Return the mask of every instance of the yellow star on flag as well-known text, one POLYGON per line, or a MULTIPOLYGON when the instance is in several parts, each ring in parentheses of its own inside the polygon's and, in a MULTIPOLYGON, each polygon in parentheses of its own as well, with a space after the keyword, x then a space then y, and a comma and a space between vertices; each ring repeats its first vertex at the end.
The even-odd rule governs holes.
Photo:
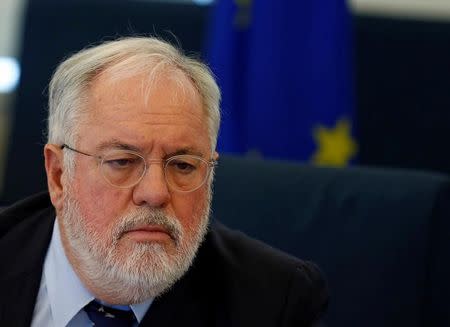
POLYGON ((335 127, 329 128, 319 125, 313 129, 313 137, 317 145, 317 149, 310 160, 315 164, 321 165, 342 167, 348 165, 350 161, 357 153, 357 144, 351 135, 351 125, 348 119, 342 119, 337 122, 335 127))

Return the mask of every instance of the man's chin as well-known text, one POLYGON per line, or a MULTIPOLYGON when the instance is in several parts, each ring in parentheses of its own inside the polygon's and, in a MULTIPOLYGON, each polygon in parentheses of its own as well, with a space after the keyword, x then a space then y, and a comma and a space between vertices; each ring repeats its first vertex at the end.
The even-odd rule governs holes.
POLYGON ((126 259, 131 256, 153 257, 157 256, 159 258, 162 256, 175 256, 177 253, 177 246, 172 238, 166 234, 162 235, 157 235, 138 232, 130 232, 121 236, 117 243, 115 252, 126 259))

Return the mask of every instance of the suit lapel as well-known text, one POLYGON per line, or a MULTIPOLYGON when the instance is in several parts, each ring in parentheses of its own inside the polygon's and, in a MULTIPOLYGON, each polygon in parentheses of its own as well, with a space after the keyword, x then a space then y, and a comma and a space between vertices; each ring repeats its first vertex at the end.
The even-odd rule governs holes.
POLYGON ((222 274, 217 267, 214 250, 209 235, 200 248, 192 266, 186 274, 166 293, 155 299, 140 325, 149 327, 170 326, 220 327, 230 326, 226 302, 224 297, 226 292, 221 290, 225 285, 221 279, 222 274))
POLYGON ((1 281, 1 288, 3 294, 0 299, 0 326, 14 326, 21 327, 30 326, 35 304, 36 296, 39 290, 41 275, 41 271, 35 270, 37 271, 30 271, 30 274, 23 274, 14 276, 9 279, 1 281))
POLYGON ((174 288, 167 293, 156 299, 153 303, 140 325, 152 327, 153 326, 197 326, 201 327, 212 326, 214 325, 208 324, 209 318, 203 314, 208 311, 204 306, 209 304, 204 302, 197 294, 189 295, 192 294, 192 288, 183 281, 175 286, 174 288))

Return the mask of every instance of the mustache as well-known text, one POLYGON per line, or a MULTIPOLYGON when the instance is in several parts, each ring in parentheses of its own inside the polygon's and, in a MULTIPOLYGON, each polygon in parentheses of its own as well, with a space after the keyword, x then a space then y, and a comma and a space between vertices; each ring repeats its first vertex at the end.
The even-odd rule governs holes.
POLYGON ((181 225, 177 219, 167 215, 158 209, 140 208, 123 216, 112 231, 113 241, 116 242, 126 233, 139 227, 151 225, 163 228, 178 245, 182 238, 182 229, 181 225))

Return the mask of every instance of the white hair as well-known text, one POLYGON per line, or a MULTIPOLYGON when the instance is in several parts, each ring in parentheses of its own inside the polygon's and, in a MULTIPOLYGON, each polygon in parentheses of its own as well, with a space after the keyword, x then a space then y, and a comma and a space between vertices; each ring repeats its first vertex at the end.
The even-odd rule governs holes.
MULTIPOLYGON (((207 66, 198 60, 188 57, 179 49, 166 42, 153 37, 129 37, 103 43, 103 44, 85 49, 73 55, 61 63, 56 70, 49 85, 48 143, 61 144, 67 143, 76 146, 78 136, 77 131, 78 123, 88 109, 84 105, 87 100, 88 92, 91 82, 101 73, 112 70, 121 77, 125 75, 131 76, 146 72, 152 74, 162 68, 179 70, 188 77, 200 95, 207 120, 211 147, 211 152, 215 151, 220 121, 220 91, 211 71, 207 66)), ((72 157, 66 152, 65 158, 66 168, 70 171, 74 164, 72 157)))

